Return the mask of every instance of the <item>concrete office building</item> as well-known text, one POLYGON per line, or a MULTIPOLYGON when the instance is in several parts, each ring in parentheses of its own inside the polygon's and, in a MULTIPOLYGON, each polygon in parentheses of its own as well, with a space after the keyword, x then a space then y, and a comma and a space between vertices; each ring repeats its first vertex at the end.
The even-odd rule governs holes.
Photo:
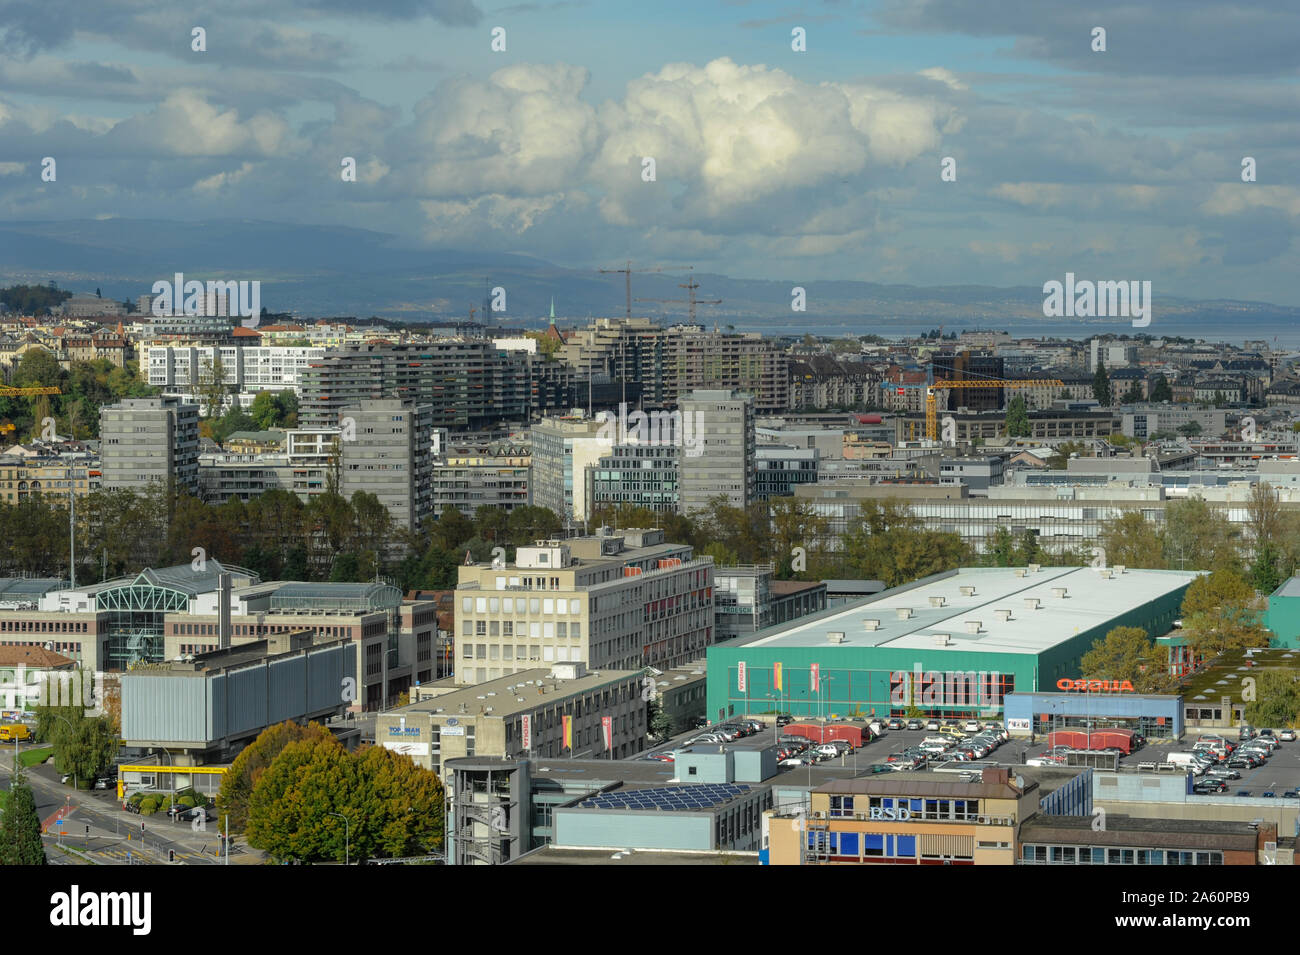
POLYGON ((798 485, 816 483, 818 478, 819 450, 815 448, 798 448, 775 446, 757 446, 755 456, 755 499, 760 501, 776 497, 792 496, 794 487, 798 485))
POLYGON ((1181 427, 1194 423, 1201 429, 1200 433, 1207 435, 1221 435, 1227 430, 1226 412, 1222 410, 1197 408, 1169 403, 1152 404, 1141 403, 1120 406, 1122 433, 1129 437, 1145 440, 1162 431, 1175 432, 1181 427))
POLYGON ((588 493, 585 485, 589 474, 588 468, 597 464, 601 456, 609 453, 613 445, 615 428, 604 420, 580 416, 545 418, 530 429, 532 448, 530 484, 533 506, 548 508, 563 521, 582 522, 587 518, 588 493))
POLYGON ((46 646, 91 670, 119 671, 140 663, 155 663, 247 643, 281 633, 310 631, 322 638, 346 638, 359 645, 350 709, 357 711, 378 709, 408 689, 414 681, 427 682, 435 678, 436 601, 403 599, 397 588, 377 583, 261 582, 254 573, 207 558, 202 570, 196 571, 191 564, 142 571, 138 574, 86 586, 48 590, 40 595, 37 609, 0 610, 0 646, 46 646), (230 574, 225 598, 221 591, 221 575, 230 574))
POLYGON ((143 665, 120 676, 122 740, 129 747, 166 749, 176 764, 226 761, 269 726, 288 720, 325 722, 346 712, 344 682, 356 673, 357 645, 349 640, 314 640, 311 632, 286 632, 240 646, 216 650, 170 662, 143 665))
POLYGON ((1158 637, 1171 629, 1187 587, 1199 574, 1189 572, 1121 569, 1031 567, 1027 568, 969 568, 938 575, 712 648, 709 653, 709 714, 723 717, 777 707, 798 716, 855 712, 903 716, 911 704, 936 717, 1000 717, 1007 693, 1056 689, 1057 680, 1078 677, 1081 656, 1116 626, 1137 626, 1158 637))
POLYGON ((675 513, 679 508, 680 448, 670 444, 647 444, 630 443, 614 445, 587 469, 586 485, 590 498, 587 510, 589 514, 597 507, 642 507, 650 510, 675 513))
POLYGON ((448 680, 417 687, 418 700, 378 714, 375 740, 386 748, 411 757, 416 764, 444 776, 444 760, 466 757, 511 759, 520 758, 580 757, 624 759, 643 751, 647 736, 646 703, 642 698, 642 670, 608 670, 590 673, 581 662, 529 669, 468 688, 448 680), (612 737, 607 747, 605 734, 606 717, 612 737))
POLYGON ((178 343, 156 343, 142 346, 140 353, 141 376, 152 386, 161 388, 167 393, 179 393, 185 396, 197 396, 201 385, 211 384, 215 362, 220 362, 224 382, 241 407, 248 407, 260 391, 290 391, 300 393, 302 372, 310 363, 323 359, 328 351, 323 347, 300 347, 244 345, 239 344, 198 346, 178 343))
POLYGON ((826 584, 822 582, 773 579, 775 568, 772 564, 716 567, 714 571, 717 638, 719 642, 775 626, 826 609, 826 584))
POLYGON ((662 529, 627 530, 559 541, 539 541, 534 547, 518 547, 515 564, 461 566, 457 591, 458 658, 456 683, 475 685, 548 663, 583 662, 592 670, 674 666, 697 658, 714 640, 713 559, 695 559, 691 546, 665 543, 662 529))
POLYGON ((375 495, 388 510, 395 527, 415 531, 433 511, 432 467, 432 407, 394 399, 384 399, 343 406, 338 424, 343 430, 340 442, 341 452, 340 493, 349 500, 358 490, 375 495))
POLYGON ((157 482, 190 494, 198 493, 198 407, 173 397, 129 398, 101 409, 100 426, 102 486, 106 489, 123 488, 138 488, 149 482, 157 482))
POLYGON ((709 508, 714 499, 721 495, 729 506, 744 508, 756 500, 755 481, 756 442, 755 437, 755 407, 752 395, 732 390, 698 390, 680 398, 678 404, 681 412, 685 451, 680 458, 679 512, 688 515, 709 508))

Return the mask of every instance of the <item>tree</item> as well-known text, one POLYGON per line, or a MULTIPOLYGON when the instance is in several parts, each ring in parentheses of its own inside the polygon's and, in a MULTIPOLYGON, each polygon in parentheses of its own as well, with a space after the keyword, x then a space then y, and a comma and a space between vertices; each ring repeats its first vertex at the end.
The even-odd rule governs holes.
POLYGON ((958 568, 970 555, 959 534, 928 531, 900 502, 888 500, 884 502, 870 501, 864 502, 857 522, 844 537, 844 562, 847 573, 867 579, 880 579, 890 588, 941 571, 958 568))
POLYGON ((1217 656, 1228 650, 1268 646, 1270 637, 1260 620, 1260 608, 1253 588, 1241 575, 1232 570, 1221 569, 1197 578, 1188 588, 1182 606, 1183 627, 1189 646, 1196 656, 1208 658, 1217 656))
POLYGON ((662 705, 659 699, 651 699, 648 703, 648 714, 647 723, 649 731, 657 740, 666 740, 672 736, 675 727, 671 716, 662 705))
POLYGON ((61 773, 73 774, 78 786, 84 785, 88 788, 99 774, 112 763, 118 752, 120 744, 109 717, 103 715, 94 717, 83 717, 69 727, 61 722, 57 724, 54 733, 54 756, 56 768, 61 773))
POLYGON ((1150 400, 1153 402, 1171 402, 1173 399, 1171 387, 1163 374, 1157 376, 1151 390, 1150 400))
POLYGON ((1256 678, 1255 699, 1246 703, 1244 714, 1246 723, 1258 727, 1269 727, 1294 725, 1300 715, 1300 684, 1289 670, 1262 670, 1256 678))
POLYGON ((1257 550, 1263 547, 1275 545, 1282 530, 1282 511, 1278 494, 1269 482, 1261 481, 1252 487, 1247 504, 1247 523, 1252 541, 1257 550))
POLYGON ((1006 429, 1008 437, 1028 437, 1031 432, 1026 402, 1023 396, 1017 395, 1011 399, 1008 405, 1006 416, 1006 429))
POLYGON ((1008 567, 1016 563, 1015 546, 1011 531, 1006 526, 998 526, 994 532, 991 550, 994 565, 1000 567, 1008 567))
POLYGON ((41 824, 37 812, 33 793, 22 773, 16 767, 4 814, 0 821, 0 865, 43 865, 47 864, 41 837, 41 824))
POLYGON ((1240 556, 1236 546, 1237 531, 1222 512, 1200 498, 1188 498, 1167 503, 1165 510, 1164 554, 1167 566, 1176 569, 1237 569, 1240 565, 1240 556))
POLYGON ((1283 579, 1278 569, 1279 555, 1270 543, 1265 543, 1257 550, 1255 559, 1252 563, 1249 572, 1249 580, 1254 589, 1263 594, 1270 594, 1277 589, 1283 579))
POLYGON ((199 383, 195 390, 201 399, 208 417, 220 417, 223 412, 227 378, 226 371, 219 354, 210 359, 204 358, 200 370, 199 383))
POLYGON ((250 797, 246 833, 250 845, 263 850, 278 860, 293 859, 308 862, 422 854, 435 850, 442 845, 444 806, 442 787, 435 773, 416 767, 410 758, 380 747, 367 747, 353 755, 329 734, 287 744, 256 780, 250 797), (330 813, 340 813, 347 823, 330 813))
POLYGON ((1198 421, 1189 421, 1177 427, 1177 433, 1186 437, 1194 437, 1202 434, 1202 428, 1198 421))
POLYGON ((1111 403, 1111 388, 1107 372, 1103 361, 1099 360, 1094 376, 1092 388, 1094 397, 1101 406, 1108 407, 1111 403))
POLYGON ((1082 442, 1066 441, 1056 446, 1054 454, 1048 459, 1049 468, 1057 470, 1068 470, 1068 462, 1071 456, 1083 452, 1087 446, 1082 442))
POLYGON ((1140 384, 1135 380, 1123 395, 1121 401, 1126 404, 1136 403, 1142 400, 1142 390, 1140 384))
POLYGON ((331 736, 328 731, 318 723, 311 723, 306 726, 287 721, 266 728, 254 741, 242 750, 222 778, 217 804, 222 815, 228 817, 230 829, 241 832, 247 824, 250 797, 259 777, 289 743, 331 736))
POLYGON ((1167 565, 1164 557, 1163 532, 1137 510, 1125 510, 1117 517, 1104 523, 1098 538, 1099 544, 1103 550, 1108 564, 1147 569, 1164 569, 1167 565))
POLYGON ((1170 673, 1167 650, 1153 643, 1144 628, 1121 626, 1110 630, 1103 639, 1096 641, 1081 661, 1081 672, 1085 679, 1130 681, 1137 693, 1168 693, 1177 681, 1170 673))

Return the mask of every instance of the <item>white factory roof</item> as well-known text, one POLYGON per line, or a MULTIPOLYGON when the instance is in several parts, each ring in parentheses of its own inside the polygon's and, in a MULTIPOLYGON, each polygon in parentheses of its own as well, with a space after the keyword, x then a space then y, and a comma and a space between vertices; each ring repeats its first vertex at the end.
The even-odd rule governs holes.
POLYGON ((1038 654, 1190 583, 1199 573, 1167 570, 1110 569, 1109 578, 1099 568, 1043 567, 1036 570, 1021 568, 967 568, 888 591, 879 597, 791 625, 744 643, 745 647, 872 647, 928 651, 1038 654), (833 641, 831 634, 843 634, 843 641, 833 641), (1037 609, 1029 608, 1028 600, 1038 600, 1037 609), (910 611, 910 617, 900 617, 900 611, 910 611))

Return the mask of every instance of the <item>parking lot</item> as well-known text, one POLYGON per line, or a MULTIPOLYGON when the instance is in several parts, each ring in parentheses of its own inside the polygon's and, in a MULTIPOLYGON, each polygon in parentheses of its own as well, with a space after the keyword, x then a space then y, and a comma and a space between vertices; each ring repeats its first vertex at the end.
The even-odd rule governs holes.
MULTIPOLYGON (((1239 769, 1241 779, 1227 781, 1228 789, 1217 798, 1234 795, 1243 790, 1258 798, 1265 792, 1274 792, 1279 799, 1284 792, 1300 789, 1300 742, 1287 742, 1281 744, 1264 764, 1252 769, 1239 769)), ((846 769, 850 773, 863 774, 872 763, 884 763, 889 755, 905 748, 919 745, 927 736, 940 735, 933 730, 886 730, 876 740, 852 753, 816 764, 826 769, 846 769)), ((1128 756, 1121 756, 1118 764, 1121 770, 1137 770, 1139 763, 1162 763, 1168 752, 1190 752, 1199 734, 1190 732, 1179 742, 1151 742, 1128 756)), ((981 761, 1006 766, 1024 765, 1026 760, 1041 756, 1049 750, 1046 738, 1041 736, 1030 746, 1028 739, 1013 737, 981 761)), ((696 743, 693 748, 724 746, 728 749, 759 750, 773 746, 774 736, 770 723, 765 731, 727 743, 696 743)), ((692 730, 644 754, 669 752, 708 730, 692 730)), ((801 767, 782 767, 780 773, 799 772, 801 767)), ((1235 744, 1235 732, 1222 734, 1235 744)))

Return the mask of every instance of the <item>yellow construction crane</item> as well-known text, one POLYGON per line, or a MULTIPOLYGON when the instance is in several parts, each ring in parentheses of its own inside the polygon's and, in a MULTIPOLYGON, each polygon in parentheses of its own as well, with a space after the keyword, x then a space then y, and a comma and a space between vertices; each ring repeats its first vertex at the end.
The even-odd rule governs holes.
MULTIPOLYGON (((46 386, 37 386, 19 387, 0 385, 0 397, 34 397, 61 394, 60 389, 56 387, 46 386)), ((4 421, 0 423, 0 435, 7 434, 16 430, 12 422, 4 421)))
POLYGON ((989 378, 974 380, 937 380, 926 388, 926 436, 931 440, 938 440, 936 391, 943 389, 966 388, 989 388, 996 387, 1012 389, 1024 389, 1038 387, 1065 387, 1061 380, 1046 379, 1014 380, 989 378))

